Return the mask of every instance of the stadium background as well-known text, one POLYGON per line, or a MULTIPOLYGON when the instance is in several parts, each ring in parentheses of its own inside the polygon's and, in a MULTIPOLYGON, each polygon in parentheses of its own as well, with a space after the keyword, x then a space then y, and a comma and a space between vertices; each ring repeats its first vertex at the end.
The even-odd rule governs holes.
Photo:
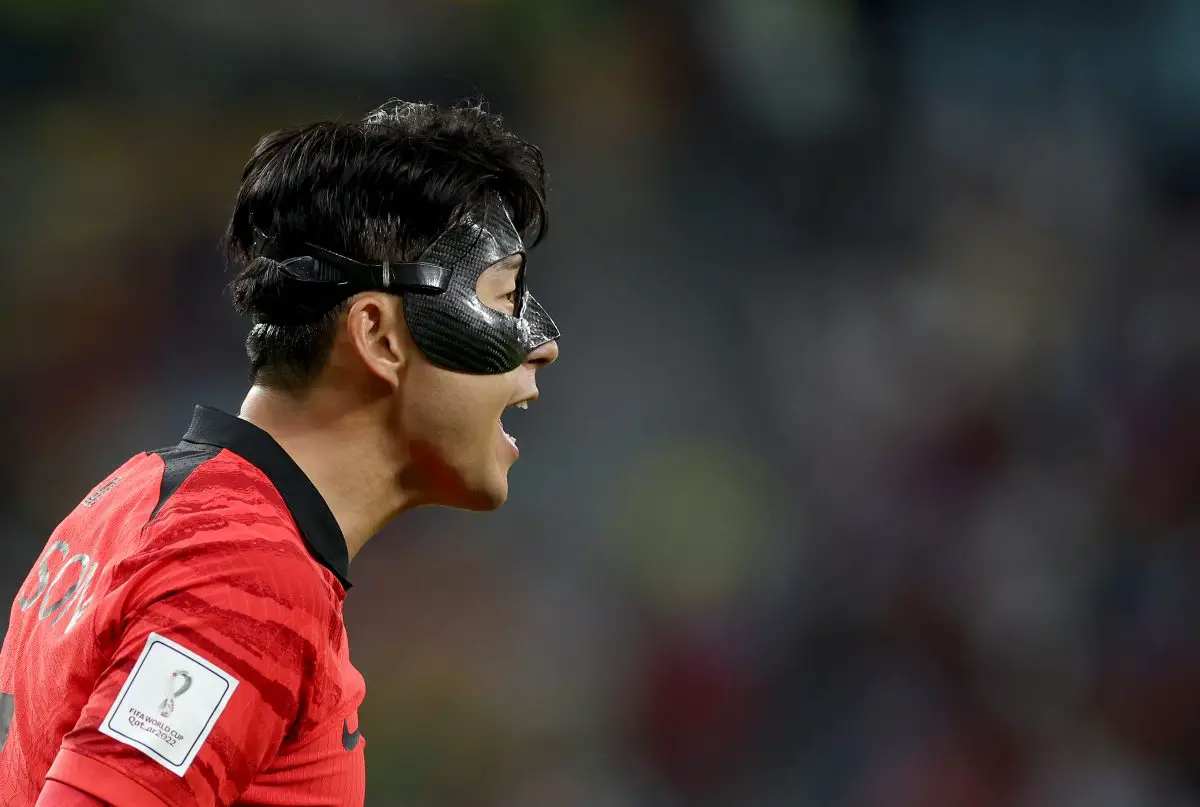
POLYGON ((244 159, 261 132, 316 117, 355 116, 391 96, 447 101, 481 92, 521 133, 543 146, 552 172, 552 235, 532 264, 534 288, 564 329, 563 360, 542 379, 543 400, 509 423, 523 445, 510 503, 493 517, 422 511, 390 527, 355 561, 347 616, 355 660, 370 682, 363 718, 374 807, 726 807, 1182 807, 1200 804, 1200 297, 1200 4, 1187 0, 1148 3, 850 0, 203 1, 4 0, 0 5, 0 440, 0 583, 9 598, 57 520, 131 450, 174 443, 197 401, 236 409, 244 388, 243 324, 230 312, 216 246, 244 159))

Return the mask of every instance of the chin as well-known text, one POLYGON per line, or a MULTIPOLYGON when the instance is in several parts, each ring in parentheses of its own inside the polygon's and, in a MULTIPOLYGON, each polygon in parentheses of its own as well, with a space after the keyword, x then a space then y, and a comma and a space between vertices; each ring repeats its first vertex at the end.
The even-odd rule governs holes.
POLYGON ((462 509, 477 512, 486 512, 495 510, 505 503, 508 497, 507 484, 500 490, 484 490, 472 492, 461 505, 457 505, 462 509))
POLYGON ((460 509, 477 512, 485 512, 495 510, 505 503, 508 497, 508 482, 506 473, 496 473, 487 479, 477 480, 473 483, 464 483, 455 497, 453 502, 447 502, 448 506, 460 509))

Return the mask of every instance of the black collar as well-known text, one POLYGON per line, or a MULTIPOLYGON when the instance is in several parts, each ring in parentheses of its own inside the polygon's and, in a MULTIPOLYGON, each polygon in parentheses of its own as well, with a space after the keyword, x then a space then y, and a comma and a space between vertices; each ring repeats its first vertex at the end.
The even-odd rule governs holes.
POLYGON ((346 589, 350 588, 348 577, 348 550, 342 531, 329 507, 311 481, 271 435, 247 421, 210 407, 196 406, 190 427, 184 437, 184 441, 228 449, 262 470, 281 495, 312 554, 335 575, 346 589))

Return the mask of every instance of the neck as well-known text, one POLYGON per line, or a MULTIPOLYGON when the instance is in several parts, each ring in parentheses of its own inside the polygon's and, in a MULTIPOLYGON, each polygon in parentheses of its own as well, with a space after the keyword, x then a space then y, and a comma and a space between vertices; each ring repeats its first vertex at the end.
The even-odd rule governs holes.
POLYGON ((250 390, 239 411, 239 416, 270 434, 310 479, 330 508, 346 540, 349 558, 353 559, 363 545, 397 514, 416 505, 414 498, 399 487, 400 471, 407 464, 404 457, 398 455, 396 441, 386 433, 385 418, 369 406, 347 408, 345 400, 334 401, 329 394, 318 389, 299 399, 285 393, 256 386, 250 390))

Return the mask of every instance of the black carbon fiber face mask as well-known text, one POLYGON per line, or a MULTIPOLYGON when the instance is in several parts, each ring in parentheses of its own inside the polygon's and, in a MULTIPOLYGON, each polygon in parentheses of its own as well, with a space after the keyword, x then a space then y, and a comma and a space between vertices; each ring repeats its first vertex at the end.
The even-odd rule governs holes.
POLYGON ((414 341, 432 363, 448 369, 479 374, 505 373, 521 365, 529 354, 540 346, 558 338, 560 334, 552 319, 528 291, 525 281, 524 245, 505 208, 498 198, 472 209, 439 237, 420 257, 420 262, 450 269, 449 286, 440 294, 404 294, 405 315, 414 341), (494 310, 479 300, 476 290, 479 278, 489 267, 513 255, 523 256, 517 282, 516 307, 513 315, 494 310))
POLYGON ((527 289, 524 245, 502 201, 495 196, 474 207, 449 228, 414 262, 366 264, 309 243, 290 249, 259 232, 256 244, 259 255, 279 261, 280 272, 296 283, 288 310, 256 311, 256 323, 285 325, 313 321, 335 304, 357 292, 375 289, 402 294, 407 323, 415 343, 431 362, 446 369, 470 374, 502 374, 519 367, 535 349, 560 337, 560 330, 527 289), (490 308, 479 299, 476 290, 480 277, 491 265, 517 254, 523 259, 518 271, 515 312, 511 315, 490 308))

